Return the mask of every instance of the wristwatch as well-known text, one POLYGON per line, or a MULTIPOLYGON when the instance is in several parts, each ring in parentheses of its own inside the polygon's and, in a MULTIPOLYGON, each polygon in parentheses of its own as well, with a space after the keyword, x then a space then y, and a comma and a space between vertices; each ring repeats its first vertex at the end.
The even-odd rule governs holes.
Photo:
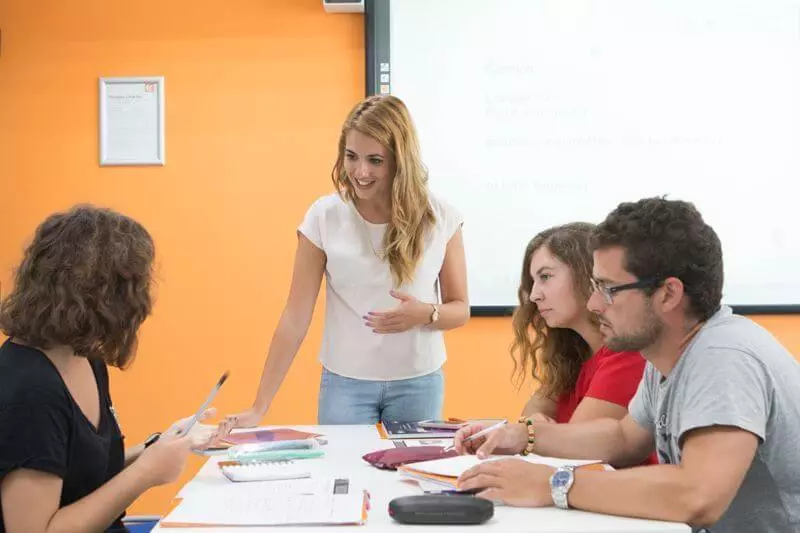
POLYGON ((574 482, 574 474, 575 466, 564 466, 557 469, 555 473, 550 478, 551 493, 554 504, 561 509, 569 509, 568 500, 568 493, 574 482))
POLYGON ((431 304, 433 308, 433 310, 431 314, 430 321, 427 325, 431 325, 438 321, 439 317, 439 309, 440 305, 438 304, 431 304))
POLYGON ((144 442, 143 445, 145 449, 147 448, 159 440, 161 434, 160 432, 156 432, 147 437, 144 442))

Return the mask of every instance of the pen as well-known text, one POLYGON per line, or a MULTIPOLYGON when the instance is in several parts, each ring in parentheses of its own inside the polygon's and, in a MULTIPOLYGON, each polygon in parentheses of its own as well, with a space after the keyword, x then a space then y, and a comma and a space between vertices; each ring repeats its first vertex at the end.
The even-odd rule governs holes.
MULTIPOLYGON (((466 438, 463 442, 467 442, 483 436, 493 431, 498 429, 507 424, 507 420, 503 420, 478 432, 466 438)), ((443 449, 443 453, 453 449, 454 449, 454 444, 443 449)))
POLYGON ((229 376, 229 372, 225 371, 218 381, 205 401, 198 410, 192 417, 185 427, 179 430, 177 434, 178 436, 187 434, 195 424, 201 415, 205 412, 206 408, 210 405, 219 390, 229 376))

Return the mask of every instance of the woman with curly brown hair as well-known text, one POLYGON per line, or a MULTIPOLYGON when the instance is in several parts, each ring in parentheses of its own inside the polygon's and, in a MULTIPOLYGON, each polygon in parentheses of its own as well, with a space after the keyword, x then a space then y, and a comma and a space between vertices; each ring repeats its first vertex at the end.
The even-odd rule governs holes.
POLYGON ((532 239, 526 248, 518 292, 519 306, 512 317, 515 339, 512 348, 517 382, 521 383, 528 371, 539 386, 523 410, 523 416, 545 421, 564 423, 600 418, 622 419, 627 413, 627 404, 636 392, 646 362, 638 352, 615 352, 604 346, 597 317, 587 309, 587 302, 593 291, 591 282, 592 260, 590 241, 594 226, 587 223, 572 223, 545 230, 532 239))
POLYGON ((65 532, 126 531, 120 520, 127 506, 150 487, 174 481, 182 471, 191 448, 197 444, 191 435, 177 436, 183 426, 178 422, 160 438, 155 434, 141 445, 125 451, 122 434, 114 416, 109 389, 107 365, 125 369, 136 355, 138 328, 152 311, 151 291, 154 245, 149 234, 138 222, 110 210, 79 205, 68 212, 51 215, 39 226, 16 271, 14 289, 0 304, 0 327, 9 338, 0 347, 0 532, 65 532))

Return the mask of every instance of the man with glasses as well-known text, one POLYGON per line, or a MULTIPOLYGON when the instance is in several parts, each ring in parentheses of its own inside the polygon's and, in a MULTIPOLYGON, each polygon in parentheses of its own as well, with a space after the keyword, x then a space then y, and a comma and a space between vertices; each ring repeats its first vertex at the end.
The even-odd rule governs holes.
POLYGON ((649 362, 627 418, 561 425, 525 421, 465 442, 480 426, 464 428, 456 436, 456 449, 463 453, 537 454, 582 459, 599 459, 618 467, 636 465, 655 449, 662 464, 607 472, 569 467, 555 469, 514 459, 484 463, 464 474, 459 481, 462 490, 483 489, 481 496, 513 505, 570 507, 602 513, 685 522, 697 530, 717 533, 800 532, 800 364, 764 328, 722 306, 723 266, 720 239, 691 203, 654 198, 619 205, 597 229, 594 238, 594 292, 587 305, 598 317, 606 345, 613 350, 640 351, 649 362))

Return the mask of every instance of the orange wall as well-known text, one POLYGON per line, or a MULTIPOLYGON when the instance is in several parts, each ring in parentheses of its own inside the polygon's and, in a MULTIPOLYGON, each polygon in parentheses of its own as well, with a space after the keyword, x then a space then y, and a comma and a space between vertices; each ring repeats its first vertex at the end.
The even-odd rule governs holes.
MULTIPOLYGON (((52 211, 87 201, 117 208, 145 223, 155 237, 159 259, 159 280, 155 313, 143 328, 138 359, 128 372, 113 374, 113 393, 128 439, 132 444, 195 410, 223 369, 231 369, 231 378, 216 403, 223 413, 247 407, 253 396, 268 343, 286 297, 295 243, 295 227, 312 201, 331 189, 329 178, 340 123, 351 106, 364 94, 362 16, 325 14, 318 0, 168 0, 143 0, 134 4, 92 0, 54 1, 0 0, 0 195, 0 282, 7 291, 13 267, 36 224, 52 211), (167 166, 146 168, 99 168, 97 148, 97 80, 100 76, 165 75, 167 166)), ((446 414, 457 416, 515 416, 525 399, 510 387, 510 322, 506 319, 473 319, 465 328, 448 334, 446 414)), ((321 336, 322 313, 317 312, 310 333, 265 422, 279 424, 315 422, 319 367, 315 359, 321 336)), ((800 352, 800 321, 796 318, 766 317, 759 319, 795 352, 800 352)), ((136 503, 133 512, 160 513, 178 485, 153 490, 136 503)), ((200 465, 195 458, 184 480, 200 465)))

